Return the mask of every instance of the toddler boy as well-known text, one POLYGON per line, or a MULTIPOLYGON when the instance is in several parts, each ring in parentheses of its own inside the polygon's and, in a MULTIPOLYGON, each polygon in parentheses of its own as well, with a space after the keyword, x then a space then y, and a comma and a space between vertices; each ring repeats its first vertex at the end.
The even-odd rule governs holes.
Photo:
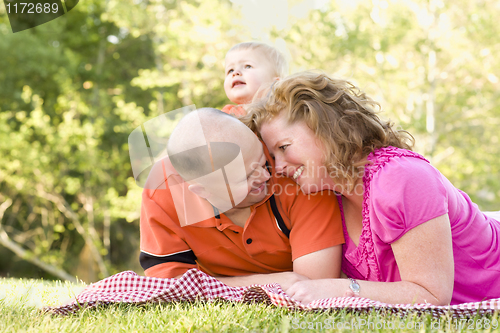
POLYGON ((288 71, 286 59, 276 48, 267 44, 259 42, 245 42, 234 45, 227 53, 225 60, 225 76, 224 87, 226 94, 230 101, 239 105, 226 105, 221 111, 233 114, 237 116, 247 115, 243 105, 250 103, 261 86, 286 76, 288 71))

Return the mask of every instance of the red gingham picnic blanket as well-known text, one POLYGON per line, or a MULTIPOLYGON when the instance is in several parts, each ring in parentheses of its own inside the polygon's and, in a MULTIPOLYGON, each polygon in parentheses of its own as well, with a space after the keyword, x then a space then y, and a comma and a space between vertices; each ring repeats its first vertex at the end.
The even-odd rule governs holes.
POLYGON ((357 297, 341 297, 317 300, 305 305, 287 296, 278 284, 256 285, 241 287, 229 287, 213 277, 195 269, 191 269, 178 279, 164 279, 141 276, 131 271, 122 272, 88 286, 77 296, 66 304, 55 307, 48 307, 43 310, 49 313, 65 315, 74 313, 84 308, 90 308, 105 304, 122 303, 138 304, 164 302, 201 300, 206 301, 224 300, 235 302, 261 302, 278 306, 286 307, 292 310, 319 310, 348 309, 352 311, 367 312, 373 310, 383 310, 403 315, 410 312, 415 312, 420 314, 429 313, 436 317, 447 314, 455 318, 466 318, 500 311, 500 298, 480 302, 468 303, 450 306, 436 306, 428 304, 388 304, 357 297))

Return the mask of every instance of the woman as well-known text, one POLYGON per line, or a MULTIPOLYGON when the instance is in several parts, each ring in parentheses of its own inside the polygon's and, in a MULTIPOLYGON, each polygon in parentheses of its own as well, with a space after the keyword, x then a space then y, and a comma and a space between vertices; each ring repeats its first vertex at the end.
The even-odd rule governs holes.
POLYGON ((389 303, 427 303, 442 305, 462 303, 500 297, 500 222, 484 215, 465 193, 457 189, 423 157, 411 151, 414 139, 406 131, 396 131, 391 123, 381 121, 373 109, 377 104, 347 81, 332 79, 323 74, 304 72, 289 77, 274 84, 267 97, 259 104, 254 104, 249 115, 242 120, 254 130, 258 131, 276 161, 276 171, 295 180, 306 193, 332 189, 337 193, 343 216, 346 243, 343 250, 342 270, 351 279, 330 279, 298 282, 286 290, 289 295, 305 303, 318 299, 343 296, 358 296, 389 303))

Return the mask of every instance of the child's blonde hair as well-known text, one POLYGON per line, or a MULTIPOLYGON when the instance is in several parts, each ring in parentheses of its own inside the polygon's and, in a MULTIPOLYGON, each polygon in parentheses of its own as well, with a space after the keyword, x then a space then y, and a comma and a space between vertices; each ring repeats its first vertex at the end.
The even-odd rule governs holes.
POLYGON ((278 77, 283 78, 288 75, 288 65, 287 61, 285 57, 278 49, 271 45, 265 43, 253 41, 254 42, 245 42, 234 45, 226 54, 226 55, 233 51, 242 50, 258 50, 262 52, 269 59, 275 70, 278 77))

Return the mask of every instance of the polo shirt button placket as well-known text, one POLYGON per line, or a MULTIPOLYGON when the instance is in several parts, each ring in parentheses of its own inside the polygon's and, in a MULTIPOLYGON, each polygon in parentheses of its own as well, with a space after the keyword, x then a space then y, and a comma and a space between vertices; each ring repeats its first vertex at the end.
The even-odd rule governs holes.
POLYGON ((224 231, 223 225, 221 221, 219 221, 216 227, 218 230, 222 232, 223 231, 224 231))

